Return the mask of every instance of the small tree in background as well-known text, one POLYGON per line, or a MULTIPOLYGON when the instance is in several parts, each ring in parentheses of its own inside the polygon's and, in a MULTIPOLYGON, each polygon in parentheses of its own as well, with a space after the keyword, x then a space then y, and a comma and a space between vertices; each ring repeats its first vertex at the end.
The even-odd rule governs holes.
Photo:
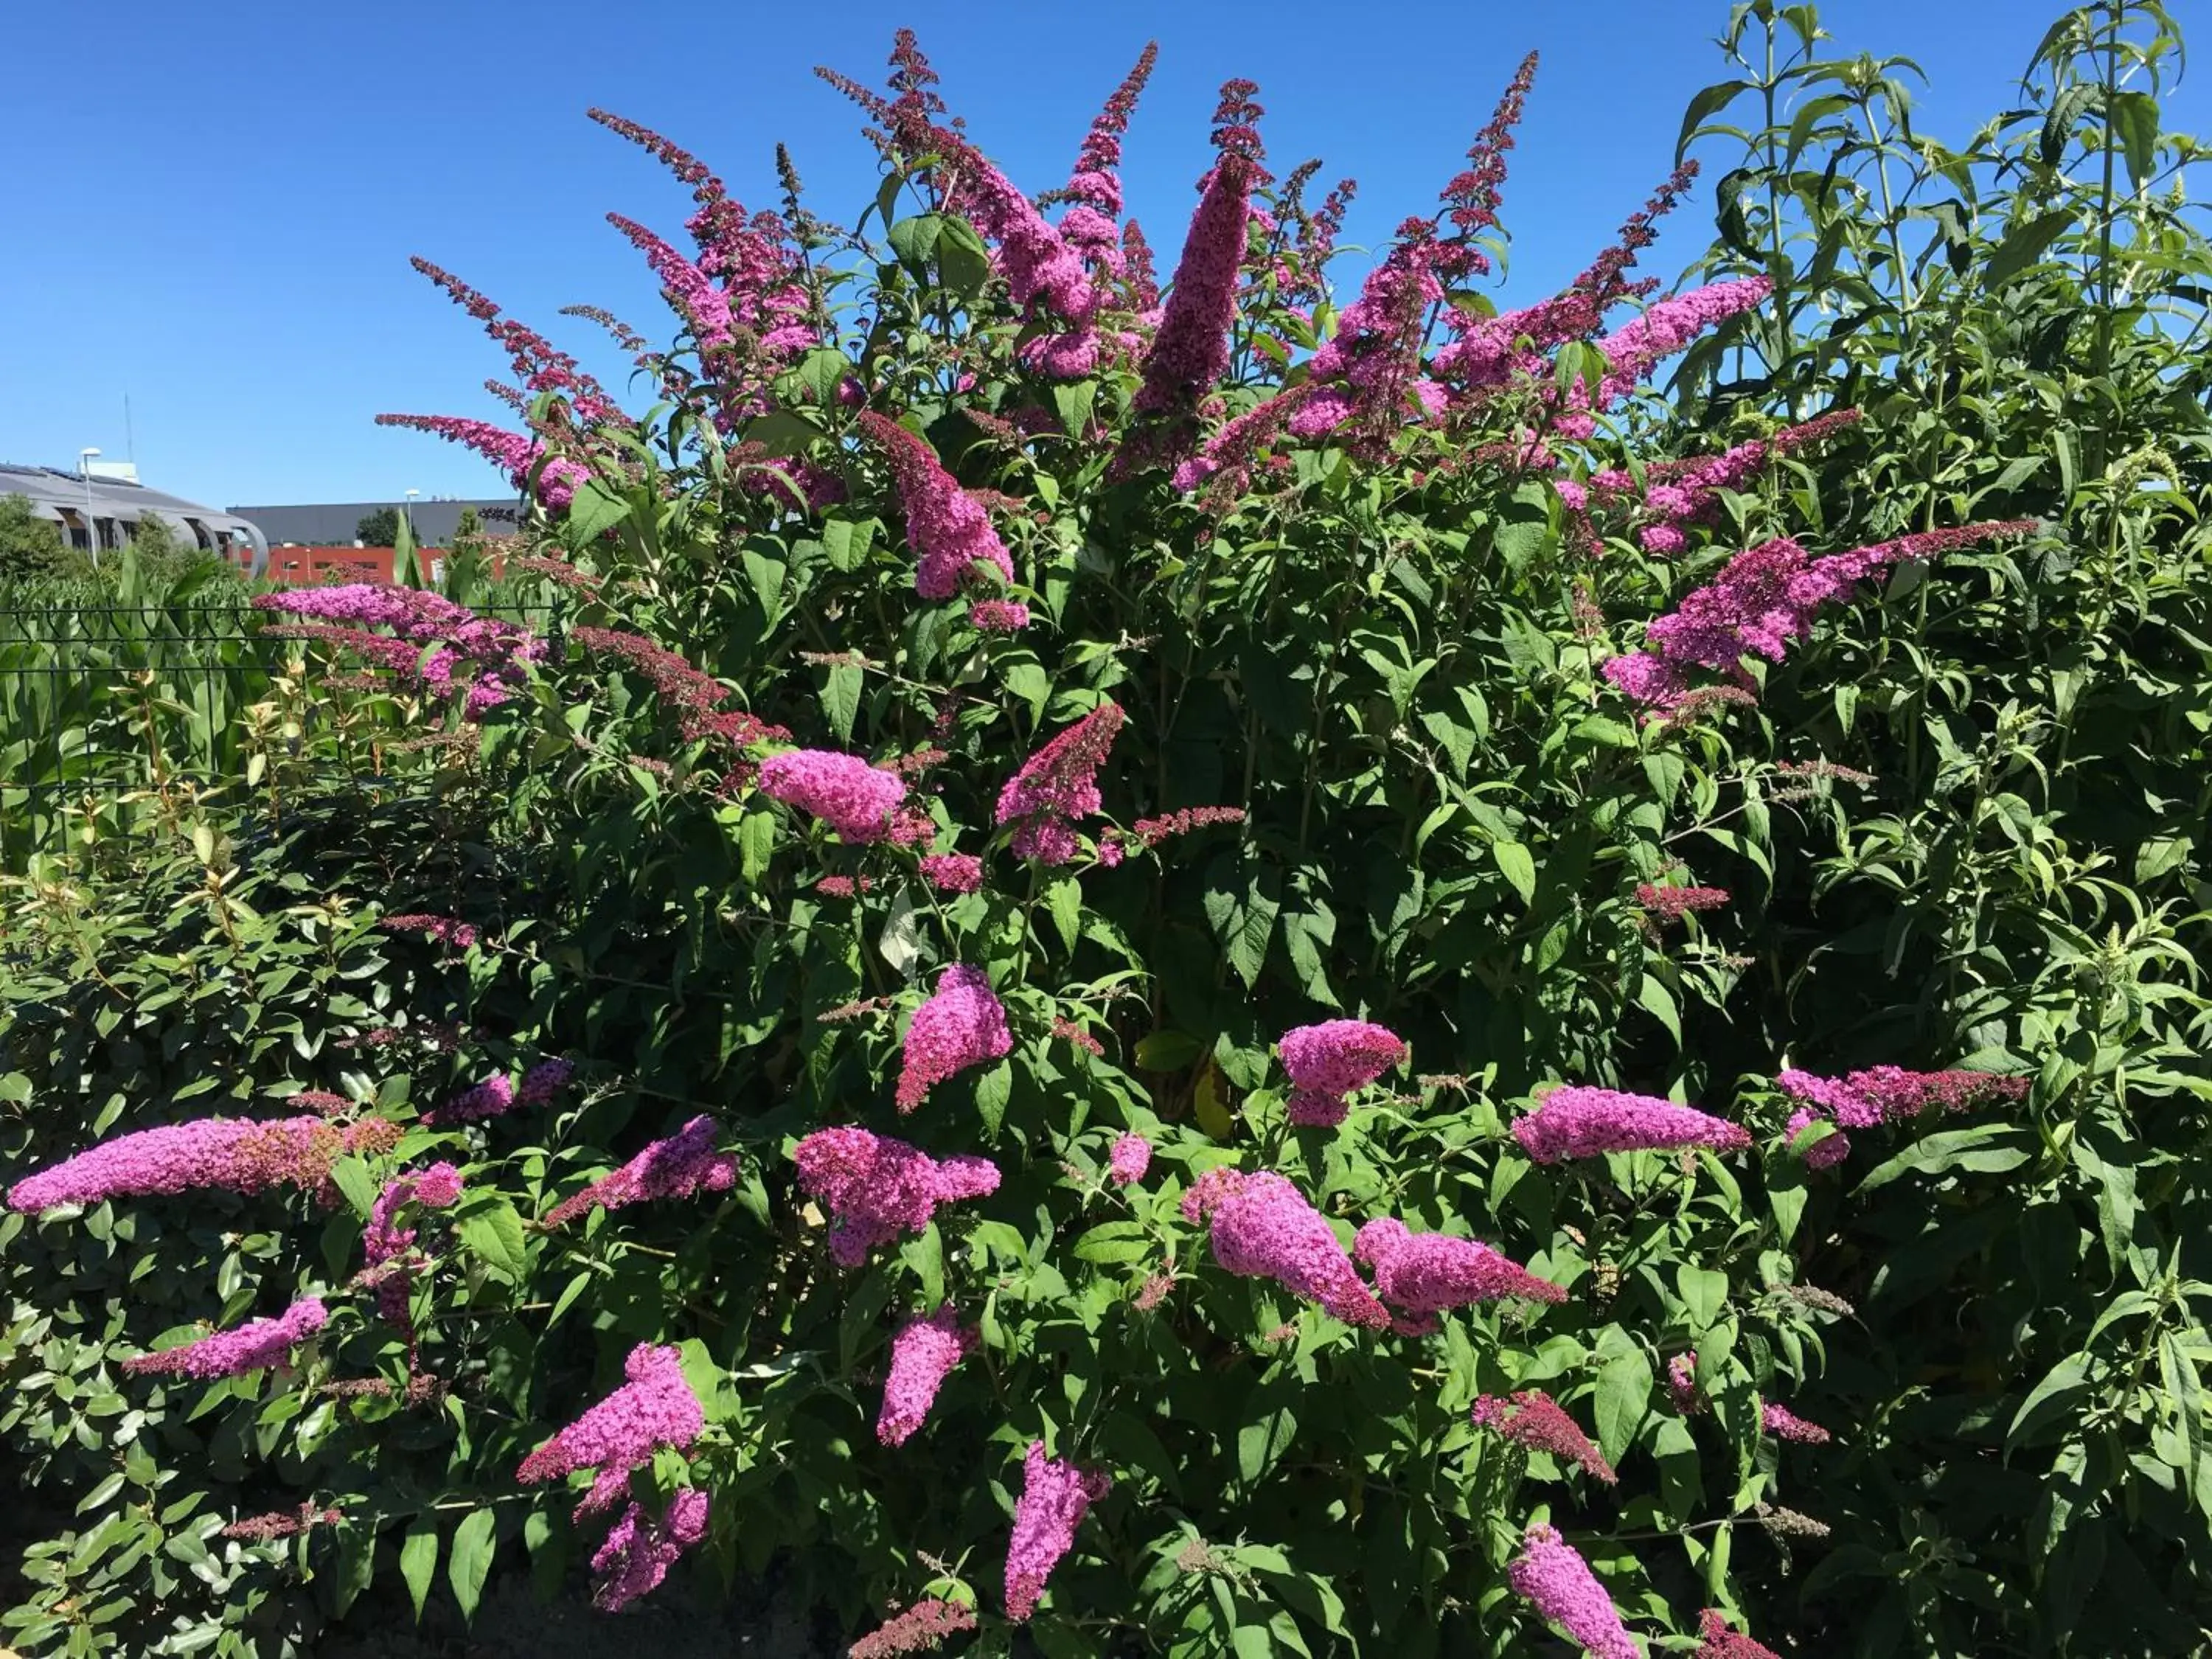
POLYGON ((398 525, 398 514, 396 509, 386 506, 361 517, 356 525, 356 538, 362 545, 371 547, 390 547, 396 544, 398 525))
POLYGON ((69 560, 70 551, 56 523, 38 516, 29 498, 19 493, 0 496, 0 580, 31 575, 53 574, 69 560))

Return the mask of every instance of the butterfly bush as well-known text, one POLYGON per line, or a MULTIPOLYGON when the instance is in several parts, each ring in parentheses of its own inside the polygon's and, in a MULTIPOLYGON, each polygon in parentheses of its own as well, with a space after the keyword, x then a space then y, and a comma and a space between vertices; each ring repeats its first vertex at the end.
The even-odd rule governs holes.
POLYGON ((927 1228, 938 1206, 987 1196, 998 1189, 1001 1174, 988 1159, 964 1154, 940 1161, 906 1143, 855 1127, 818 1130, 800 1140, 792 1154, 803 1189, 828 1206, 836 1219, 828 1240, 833 1257, 843 1266, 858 1266, 872 1248, 927 1228))
MULTIPOLYGON (((1594 1398, 1608 1440, 1748 1460, 1725 1402, 1804 1378, 1818 1347, 1784 1325, 1837 1310, 1742 1283, 1786 1261, 1786 1234, 1705 1248, 1720 1182, 1695 1151, 1846 1157, 1850 1130, 2022 1096, 2026 1079, 1875 1067, 1836 1079, 1789 1069, 1729 1116, 1686 1018, 1670 1058, 1625 1022, 1677 1006, 1718 956, 1685 916, 1759 908, 1677 873, 1678 779, 1782 662, 1875 578, 2034 527, 1971 523, 1826 552, 1796 535, 1779 465, 1887 417, 1839 408, 1727 447, 1680 444, 1645 393, 1662 365, 1771 303, 1771 283, 1733 264, 1673 295, 1636 267, 1696 175, 1680 166, 1557 295, 1499 307, 1481 295, 1534 58, 1523 62, 1455 174, 1346 280, 1339 252, 1353 182, 1310 204, 1315 164, 1270 173, 1254 82, 1224 82, 1165 289, 1124 195, 1123 148, 1155 49, 1109 94, 1063 186, 1032 197, 948 108, 918 41, 901 30, 883 93, 836 73, 880 161, 883 241, 817 216, 781 151, 775 208, 748 209, 688 149, 605 110, 592 118, 658 160, 690 194, 681 232, 611 215, 670 306, 672 342, 590 309, 664 411, 635 418, 574 358, 438 266, 420 266, 504 350, 521 432, 453 416, 385 417, 483 453, 519 485, 561 609, 542 636, 423 592, 360 585, 262 596, 270 620, 461 704, 486 783, 507 779, 537 860, 485 878, 543 906, 459 963, 490 1052, 407 1133, 376 1116, 205 1121, 131 1133, 15 1181, 16 1211, 221 1187, 251 1201, 287 1185, 334 1204, 340 1157, 370 1165, 363 1288, 407 1336, 390 1375, 317 1379, 348 1410, 460 1413, 477 1450, 526 1489, 590 1474, 572 1520, 613 1522, 589 1554, 599 1609, 635 1606, 684 1558, 786 1561, 881 1655, 1036 1620, 1041 1650, 1235 1648, 1264 1592, 1283 1647, 1395 1651, 1480 1607, 1488 1644, 1519 1650, 1547 1623, 1602 1659, 1642 1652, 1581 1553, 1543 1516, 1624 1478, 1560 1401, 1594 1398), (426 1214, 454 1206, 455 1292, 497 1318, 409 1324, 426 1214), (969 1580, 996 1562, 990 1448, 1024 1448, 997 1608, 969 1580), (542 1114, 580 1074, 565 1057, 513 1074, 507 1055, 554 1032, 589 1033, 592 1088, 574 1110, 542 1114), (1673 1152, 1632 1195, 1560 1164, 1632 1151, 1673 1152), (1722 1352, 1689 1304, 1721 1276, 1731 1319, 1782 1326, 1722 1352), (1348 1104, 1418 1051, 1440 1072, 1353 1122, 1348 1104), (623 1382, 563 1427, 538 1419, 625 1353, 623 1382), (1411 1544, 1451 1570, 1381 1590, 1377 1560, 1411 1544), (1043 1595, 1091 1518, 1097 1565, 1043 1595), (1713 1113, 1632 1091, 1705 1078, 1713 1113), (554 1200, 546 1170, 608 1170, 554 1200), (1502 1111, 1545 1076, 1594 1079, 1502 1111), (1685 1340, 1716 1359, 1711 1408, 1685 1340)), ((319 1301, 135 1363, 189 1376, 282 1364, 323 1325, 319 1301)), ((472 924, 428 908, 382 919, 454 952, 483 945, 472 924)), ((1575 1536, 1647 1524, 1648 1488, 1576 1515, 1575 1536)), ((1760 1425, 1814 1459, 1826 1431, 1769 1404, 1760 1425)), ((1706 1615, 1701 1651, 1764 1651, 1706 1615)), ((1844 779, 1839 763, 1800 762, 1786 787, 1844 779)), ((1721 1170, 1733 1195, 1780 1162, 1721 1170)))

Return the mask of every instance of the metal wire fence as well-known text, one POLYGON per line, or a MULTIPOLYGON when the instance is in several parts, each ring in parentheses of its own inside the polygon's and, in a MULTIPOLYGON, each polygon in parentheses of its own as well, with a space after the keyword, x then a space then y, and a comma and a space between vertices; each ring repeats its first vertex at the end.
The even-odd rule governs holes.
MULTIPOLYGON (((305 699, 307 714, 329 688, 298 677, 309 644, 264 628, 264 613, 241 604, 0 604, 0 867, 19 870, 33 852, 63 850, 149 790, 188 781, 201 789, 243 782, 254 744, 270 741, 279 677, 295 676, 293 705, 305 699)), ((550 606, 478 607, 478 612, 529 623, 550 606)))

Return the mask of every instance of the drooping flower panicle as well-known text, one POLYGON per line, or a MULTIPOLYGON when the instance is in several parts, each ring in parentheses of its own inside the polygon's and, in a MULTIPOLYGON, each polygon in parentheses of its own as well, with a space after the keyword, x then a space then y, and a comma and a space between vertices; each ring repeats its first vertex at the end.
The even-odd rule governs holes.
POLYGON ((1408 1050, 1401 1039, 1382 1026, 1361 1020, 1339 1019, 1291 1029, 1282 1036, 1279 1046, 1285 1069, 1294 1087, 1286 1108, 1291 1122, 1307 1127, 1333 1127, 1342 1123, 1347 1113, 1349 1094, 1371 1083, 1405 1059, 1408 1050))
POLYGON ((1035 1441, 1025 1454, 1024 1490, 1018 1502, 1005 1571, 1005 1600, 1008 1617, 1018 1623, 1026 1621, 1034 1612, 1051 1571, 1073 1547, 1075 1534, 1091 1505, 1105 1496, 1113 1484, 1108 1474, 1047 1457, 1042 1441, 1035 1441))
POLYGON ((1532 1159, 1543 1164, 1631 1151, 1672 1151, 1700 1146, 1722 1153, 1747 1147, 1750 1137, 1743 1127, 1689 1107, 1650 1097, 1575 1085, 1554 1090, 1529 1114, 1516 1120, 1510 1127, 1515 1139, 1532 1159))
POLYGON ((1143 1181, 1149 1168, 1152 1152, 1152 1144, 1144 1135, 1131 1131, 1117 1137, 1109 1154, 1109 1176, 1115 1185, 1125 1187, 1133 1185, 1143 1181))
POLYGON ((309 1297, 295 1302, 280 1316, 254 1320, 231 1330, 217 1332, 182 1346, 122 1360, 118 1369, 131 1376, 166 1375, 185 1379, 208 1381, 288 1364, 291 1350, 324 1328, 328 1313, 322 1301, 309 1297))
POLYGON ((1532 1450, 1546 1452, 1581 1468, 1605 1485, 1617 1484, 1618 1475, 1599 1449, 1550 1395, 1540 1390, 1530 1389, 1505 1398, 1482 1396, 1474 1403, 1472 1421, 1532 1450))
POLYGON ((1013 564, 985 508, 958 485, 923 439, 899 423, 873 410, 863 410, 856 418, 860 428, 882 451, 890 466, 906 519, 908 538, 918 556, 915 591, 923 599, 936 600, 954 598, 970 580, 972 568, 979 561, 995 568, 1008 584, 1016 580, 1013 564))
POLYGON ((1594 1659, 1642 1659, 1641 1650, 1628 1632, 1613 1602, 1579 1553, 1551 1526, 1539 1522, 1526 1528, 1522 1552, 1510 1565, 1509 1578, 1514 1590, 1534 1607, 1540 1615, 1566 1632, 1594 1659))
POLYGON ((339 1156, 386 1151, 398 1140, 398 1126, 377 1117, 343 1125, 305 1115, 267 1121, 211 1118, 136 1131, 106 1141, 16 1182, 8 1195, 9 1208, 31 1214, 64 1205, 90 1206, 111 1198, 175 1194, 199 1188, 224 1188, 249 1196, 285 1183, 322 1195, 329 1194, 329 1169, 339 1156))
POLYGON ((949 1304, 930 1316, 908 1321, 895 1336, 877 1428, 878 1442, 890 1447, 901 1444, 922 1425, 945 1378, 975 1345, 976 1332, 961 1325, 949 1304))
POLYGON ((942 972, 933 994, 918 1008, 903 1042, 896 1103, 900 1113, 909 1113, 921 1104, 932 1087, 965 1069, 1007 1054, 1012 1042, 1003 1006, 993 992, 986 972, 965 964, 951 964, 942 972))
POLYGON ((673 1562, 704 1537, 710 1510, 709 1495, 702 1489, 688 1486, 672 1494, 661 1516, 648 1516, 640 1504, 633 1500, 592 1558, 591 1567, 596 1579, 592 1601, 598 1611, 617 1613, 660 1585, 673 1562))
POLYGON ((872 1248, 926 1230, 939 1206, 988 1195, 997 1189, 1001 1177, 998 1168, 987 1159, 968 1154, 939 1160, 904 1142, 853 1126, 817 1131, 802 1139, 793 1153, 803 1188, 830 1210, 834 1223, 828 1239, 832 1256, 842 1266, 857 1266, 872 1248))
POLYGON ((648 1200, 692 1197, 701 1193, 727 1193, 735 1182, 738 1156, 716 1151, 717 1125, 714 1118, 702 1113, 689 1120, 674 1135, 653 1141, 626 1163, 561 1202, 545 1216, 544 1224, 551 1230, 596 1207, 611 1211, 648 1200))
POLYGON ((1353 1255, 1374 1271, 1377 1295, 1392 1306, 1418 1317, 1488 1301, 1513 1297, 1556 1304, 1566 1300, 1565 1289, 1534 1275, 1492 1249, 1471 1239, 1434 1232, 1413 1234, 1395 1218, 1382 1218, 1365 1223, 1354 1239, 1353 1255))
POLYGON ((883 840, 890 834, 892 814, 906 798, 907 782, 896 773, 873 766, 860 757, 830 750, 793 750, 770 757, 760 764, 757 782, 765 794, 819 817, 848 842, 864 843, 883 840))
POLYGON ((1012 826, 1012 848, 1016 855, 1051 866, 1068 862, 1078 852, 1074 821, 1098 812, 1103 801, 1096 778, 1126 717, 1119 704, 1108 700, 1053 738, 1028 759, 1002 788, 996 806, 995 821, 1000 827, 1012 826))
POLYGON ((611 1508, 626 1489, 629 1473, 648 1462, 658 1449, 687 1449, 705 1426, 704 1409, 683 1372, 678 1348, 644 1343, 635 1347, 624 1362, 626 1382, 527 1456, 517 1470, 517 1480, 524 1486, 561 1480, 577 1469, 596 1470, 596 1480, 575 1510, 578 1518, 611 1508))
POLYGON ((1370 1329, 1389 1328, 1390 1315, 1364 1284, 1329 1224, 1286 1178, 1272 1172, 1247 1173, 1226 1167, 1206 1170, 1183 1196, 1181 1211, 1188 1222, 1207 1221, 1213 1258, 1225 1270, 1238 1276, 1269 1278, 1350 1324, 1370 1329))

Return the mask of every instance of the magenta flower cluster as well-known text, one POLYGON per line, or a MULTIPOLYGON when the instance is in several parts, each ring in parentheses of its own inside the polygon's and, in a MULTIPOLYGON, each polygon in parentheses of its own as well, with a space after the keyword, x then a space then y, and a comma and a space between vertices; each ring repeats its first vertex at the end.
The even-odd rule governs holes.
POLYGON ((919 862, 922 875, 939 890, 956 894, 966 894, 978 890, 983 884, 983 867, 981 859, 972 854, 939 854, 924 856, 919 862))
POLYGON ((1722 674, 1745 690, 1753 683, 1741 659, 1753 655, 1779 663, 1791 641, 1808 632, 1816 611, 1848 595, 1857 584, 1903 562, 1923 560, 1993 538, 2026 533, 2035 527, 2028 521, 1984 523, 1913 534, 1836 554, 1815 556, 1789 538, 1772 539, 1735 555, 1714 581, 1686 595, 1674 611, 1646 624, 1647 650, 1607 659, 1602 671, 1613 684, 1638 703, 1663 713, 1676 707, 1692 688, 1686 670, 1699 666, 1722 674))
POLYGON ((1141 1182, 1149 1170, 1152 1152, 1151 1142, 1142 1134, 1129 1131, 1118 1137, 1111 1148, 1109 1168, 1109 1178, 1117 1186, 1127 1187, 1141 1182))
POLYGON ((918 1007, 902 1043, 901 1071, 895 1092, 897 1109, 902 1115, 918 1108, 932 1087, 965 1069, 1004 1056, 1011 1050, 1012 1040, 1004 1010, 982 969, 954 963, 943 969, 933 994, 918 1007))
POLYGON ((512 699, 514 682, 528 665, 544 658, 545 640, 516 624, 488 618, 428 590, 373 584, 352 584, 319 588, 288 589, 254 597, 253 607, 339 625, 334 641, 365 653, 438 695, 456 690, 455 671, 465 663, 477 671, 464 696, 465 710, 473 717, 512 699), (389 640, 362 631, 374 627, 392 629, 389 640))
POLYGON ((482 1121, 505 1114, 518 1103, 514 1082, 505 1072, 492 1074, 423 1115, 424 1122, 435 1127, 482 1121))
POLYGON ((223 1188, 250 1195, 283 1182, 323 1192, 331 1163, 343 1153, 387 1149, 398 1138, 397 1127, 380 1118, 340 1127, 316 1115, 304 1115, 265 1121, 210 1118, 128 1133, 17 1182, 8 1195, 9 1207, 29 1214, 65 1205, 88 1206, 117 1197, 179 1193, 198 1188, 223 1188))
POLYGON ((1618 1475, 1598 1448, 1556 1401, 1540 1389, 1520 1391, 1509 1398, 1480 1396, 1471 1412, 1473 1422, 1529 1449, 1545 1452, 1580 1468, 1603 1484, 1617 1485, 1618 1475))
POLYGON ((1349 1094, 1371 1083, 1405 1059, 1407 1050, 1402 1040, 1382 1026, 1360 1020, 1339 1019, 1291 1029, 1279 1039, 1279 1054, 1294 1089, 1286 1107, 1291 1123, 1309 1127, 1333 1127, 1342 1123, 1347 1113, 1349 1094))
POLYGON ((1017 856, 1050 865, 1066 864, 1074 857, 1079 845, 1073 822, 1097 812, 1103 805, 1097 778, 1126 716, 1118 704, 1108 700, 1051 739, 1030 757, 1002 788, 996 806, 995 823, 1001 827, 1012 826, 1011 847, 1017 856))
POLYGON ((828 1240, 833 1258, 847 1267, 859 1265, 872 1248, 926 1230, 939 1206, 986 1196, 998 1188, 1001 1173, 989 1160, 969 1154, 939 1160, 904 1142, 854 1126, 817 1130, 799 1140, 793 1153, 802 1188, 829 1208, 834 1221, 828 1240))
POLYGON ((1372 1329, 1389 1328, 1392 1318, 1364 1282, 1329 1224, 1288 1179, 1272 1172, 1247 1173, 1226 1167, 1205 1171, 1183 1196, 1181 1212, 1188 1222, 1208 1221, 1211 1248, 1216 1262, 1232 1274, 1270 1279, 1351 1325, 1372 1329))
POLYGON ((994 567, 1008 584, 1016 580, 1012 561, 984 508, 945 471, 926 441, 900 423, 873 410, 863 410, 856 418, 860 428, 883 452, 890 466, 906 519, 908 538, 918 556, 915 591, 923 599, 938 600, 953 598, 972 580, 972 568, 980 562, 994 567))
POLYGON ((217 1332, 185 1345, 123 1360, 118 1369, 132 1376, 163 1375, 204 1382, 287 1364, 292 1349, 321 1330, 328 1320, 324 1303, 310 1297, 295 1302, 278 1317, 253 1320, 232 1330, 217 1332))
POLYGON ((717 1124, 712 1116, 702 1114, 692 1117, 673 1135, 651 1142, 628 1162, 558 1204, 544 1218, 544 1225, 552 1230, 596 1207, 611 1211, 650 1200, 690 1198, 702 1192, 728 1192, 736 1180, 738 1158, 716 1151, 717 1124))
POLYGON ((975 1346, 975 1331, 961 1326, 949 1304, 932 1315, 908 1322, 894 1337, 877 1429, 879 1443, 891 1446, 900 1445, 922 1425, 946 1376, 975 1346))
POLYGON ((457 950, 465 950, 477 942, 478 932, 473 926, 453 918, 428 914, 389 915, 379 920, 378 927, 386 932, 418 932, 434 942, 457 950))
POLYGON ((1420 1319, 1455 1308, 1511 1297, 1554 1304, 1566 1300, 1565 1289, 1534 1275, 1492 1249, 1473 1240, 1437 1233, 1413 1234, 1395 1218, 1382 1218, 1366 1223, 1354 1237, 1353 1255, 1372 1269, 1377 1294, 1391 1306, 1420 1319))
POLYGON ((899 774, 872 766, 860 757, 829 750, 795 750, 772 756, 761 763, 757 775, 758 787, 771 798, 819 817, 847 842, 861 843, 881 841, 890 833, 892 814, 906 798, 907 786, 899 774))
POLYGON ((684 1375, 677 1347, 637 1345, 624 1362, 626 1382, 531 1454, 519 1466, 516 1478, 524 1486, 562 1480, 575 1470, 593 1470, 597 1478, 576 1509, 577 1519, 610 1509, 626 1489, 629 1472, 647 1463, 658 1449, 686 1449, 705 1427, 703 1407, 684 1375))
POLYGON ((411 1205, 419 1209, 447 1209, 459 1201, 464 1187, 459 1171, 452 1163, 441 1161, 419 1170, 405 1172, 387 1182, 374 1203, 363 1236, 365 1261, 371 1269, 386 1269, 377 1279, 379 1310, 395 1324, 407 1324, 408 1273, 396 1267, 417 1238, 416 1229, 400 1225, 398 1217, 402 1206, 411 1205))
POLYGON ((1720 1153, 1741 1150, 1750 1144, 1749 1133, 1741 1127, 1694 1109, 1654 1097, 1584 1086, 1554 1089, 1533 1112, 1514 1121, 1510 1133, 1533 1160, 1543 1164, 1631 1151, 1672 1151, 1702 1146, 1720 1153))
POLYGON ((1579 1553, 1551 1526, 1540 1523, 1529 1526, 1523 1535, 1523 1549, 1509 1567, 1509 1579, 1514 1590, 1546 1618, 1571 1636, 1592 1659, 1642 1659, 1642 1651, 1626 1629, 1613 1602, 1579 1553))
POLYGON ((1796 1416, 1787 1408, 1777 1403, 1768 1402, 1762 1406, 1762 1424, 1766 1431, 1778 1438, 1803 1443, 1821 1444, 1828 1443, 1832 1438, 1828 1430, 1796 1416))
POLYGON ((1017 1505, 1005 1571, 1004 1590, 1007 1616, 1016 1622, 1025 1622, 1034 1612, 1051 1571, 1073 1547, 1074 1534, 1091 1504, 1106 1496, 1112 1484, 1109 1474, 1048 1457, 1042 1440, 1030 1445, 1024 1459, 1024 1486, 1017 1505))
POLYGON ((708 1492, 689 1486, 672 1494, 662 1516, 651 1518, 634 1499, 592 1556, 590 1566, 596 1578, 592 1596, 593 1606, 603 1613, 617 1613, 659 1586, 674 1561, 704 1537, 711 1506, 708 1492))

